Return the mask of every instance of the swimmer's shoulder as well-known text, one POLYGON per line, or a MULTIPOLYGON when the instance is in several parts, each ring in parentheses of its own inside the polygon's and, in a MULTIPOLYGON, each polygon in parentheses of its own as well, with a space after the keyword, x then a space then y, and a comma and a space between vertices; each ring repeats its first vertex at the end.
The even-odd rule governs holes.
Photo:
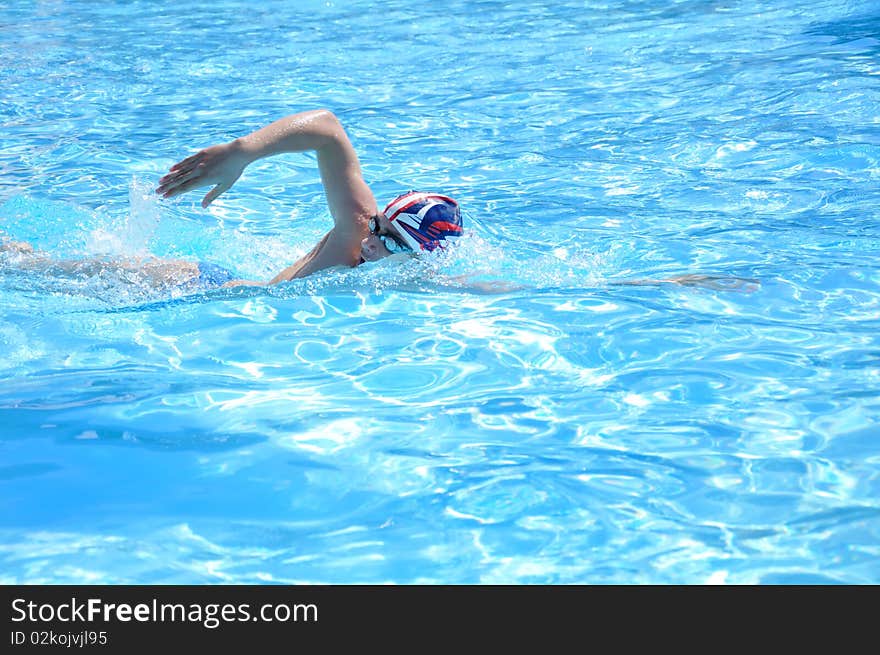
POLYGON ((361 262, 359 242, 355 248, 354 241, 347 235, 342 235, 334 228, 319 241, 312 250, 297 261, 280 272, 269 284, 277 283, 305 277, 321 270, 337 267, 355 267, 361 262))

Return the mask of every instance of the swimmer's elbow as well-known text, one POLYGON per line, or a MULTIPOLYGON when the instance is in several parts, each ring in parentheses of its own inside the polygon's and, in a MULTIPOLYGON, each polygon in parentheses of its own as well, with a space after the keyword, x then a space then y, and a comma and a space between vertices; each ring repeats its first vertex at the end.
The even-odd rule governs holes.
POLYGON ((324 108, 316 110, 316 116, 319 122, 320 128, 320 132, 323 137, 327 139, 328 144, 333 143, 347 142, 348 138, 341 122, 335 114, 329 109, 324 108))

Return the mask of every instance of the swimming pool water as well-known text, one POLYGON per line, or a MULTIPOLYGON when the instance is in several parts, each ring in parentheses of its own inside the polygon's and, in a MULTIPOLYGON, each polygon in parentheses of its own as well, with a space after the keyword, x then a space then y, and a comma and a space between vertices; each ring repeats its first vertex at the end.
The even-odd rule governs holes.
POLYGON ((265 288, 170 294, 107 273, 74 279, 22 273, 12 254, 0 258, 0 583, 880 583, 880 269, 878 265, 880 15, 872 4, 848 1, 512 2, 315 2, 56 2, 0 5, 0 233, 63 257, 144 254, 214 261, 245 277, 268 279, 309 249, 330 225, 313 157, 293 155, 259 163, 207 211, 199 208, 200 193, 161 203, 150 192, 169 165, 198 148, 238 136, 294 111, 327 106, 346 124, 380 204, 410 187, 443 191, 461 200, 471 229, 459 247, 428 262, 384 262, 265 288), (685 274, 755 279, 742 287, 615 284, 685 274))

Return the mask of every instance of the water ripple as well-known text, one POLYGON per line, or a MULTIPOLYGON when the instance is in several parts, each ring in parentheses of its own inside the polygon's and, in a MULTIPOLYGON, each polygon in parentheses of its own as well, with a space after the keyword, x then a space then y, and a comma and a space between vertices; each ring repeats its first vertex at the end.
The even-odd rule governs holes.
POLYGON ((245 278, 269 279, 324 235, 330 220, 313 158, 288 156, 254 166, 206 212, 195 196, 159 203, 149 191, 166 167, 195 149, 237 136, 299 109, 328 106, 343 118, 379 203, 411 187, 443 189, 461 200, 470 234, 439 257, 336 270, 270 288, 232 289, 152 288, 145 280, 105 271, 79 277, 30 274, 13 253, 0 253, 0 416, 3 582, 52 583, 869 583, 878 581, 878 415, 880 280, 877 265, 876 19, 869 10, 836 0, 727 5, 705 2, 584 4, 445 0, 421 9, 393 0, 378 15, 365 3, 269 2, 243 9, 237 0, 216 1, 209 17, 195 4, 73 2, 50 4, 8 3, 1 8, 0 75, 0 239, 26 240, 59 258, 152 255, 222 264, 245 278), (382 44, 362 37, 380 28, 382 44))

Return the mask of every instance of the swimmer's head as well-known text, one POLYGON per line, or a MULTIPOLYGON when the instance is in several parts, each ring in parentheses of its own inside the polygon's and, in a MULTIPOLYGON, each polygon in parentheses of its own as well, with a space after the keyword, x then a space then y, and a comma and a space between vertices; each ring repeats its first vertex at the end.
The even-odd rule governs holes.
POLYGON ((397 197, 387 205, 381 214, 370 219, 370 235, 362 243, 362 255, 365 261, 374 261, 398 252, 409 252, 418 253, 446 247, 449 239, 461 236, 463 229, 461 213, 457 202, 446 196, 434 193, 411 191, 397 197))

